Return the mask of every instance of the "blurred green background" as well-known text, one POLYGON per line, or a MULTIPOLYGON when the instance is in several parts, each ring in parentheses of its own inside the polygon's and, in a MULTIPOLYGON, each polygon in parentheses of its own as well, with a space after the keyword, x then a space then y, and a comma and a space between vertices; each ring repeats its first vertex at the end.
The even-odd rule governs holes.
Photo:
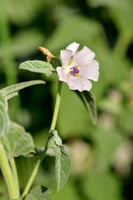
MULTIPOLYGON (((54 189, 53 200, 82 200, 133 200, 133 94, 133 11, 133 0, 27 0, 0 0, 0 88, 18 82, 36 79, 46 79, 48 83, 44 86, 35 86, 25 89, 19 93, 19 97, 16 97, 9 101, 9 111, 11 119, 20 123, 33 135, 35 143, 37 147, 42 147, 45 143, 51 120, 57 86, 57 76, 52 77, 48 80, 40 74, 35 74, 31 72, 19 70, 18 67, 21 62, 35 59, 46 60, 45 56, 38 50, 38 46, 43 46, 50 50, 54 55, 59 56, 60 50, 65 48, 68 44, 74 41, 80 43, 80 48, 86 45, 96 53, 96 59, 100 64, 100 75, 98 83, 93 83, 93 87, 92 91, 95 96, 98 112, 98 122, 94 127, 87 112, 76 94, 69 90, 67 85, 64 84, 62 94, 60 111, 57 126, 64 143, 70 147, 72 166, 72 172, 67 184, 60 192, 56 193, 53 160, 55 158, 49 156, 45 159, 34 184, 41 184, 54 189)), ((21 189, 23 189, 34 165, 35 159, 20 158, 16 159, 20 180, 21 189)), ((8 200, 5 186, 0 173, 0 200, 8 200)))

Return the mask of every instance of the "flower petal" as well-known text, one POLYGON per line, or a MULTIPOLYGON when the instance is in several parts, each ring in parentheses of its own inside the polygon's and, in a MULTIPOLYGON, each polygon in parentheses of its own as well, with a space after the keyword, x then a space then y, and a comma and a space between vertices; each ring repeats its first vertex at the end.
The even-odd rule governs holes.
POLYGON ((59 78, 59 80, 64 82, 68 83, 68 79, 67 75, 64 71, 62 67, 58 67, 56 68, 59 78))
POLYGON ((73 56, 79 47, 79 44, 75 42, 74 42, 72 43, 65 48, 68 50, 72 50, 73 52, 73 56))
POLYGON ((79 68, 79 74, 82 78, 83 77, 87 79, 90 79, 96 81, 98 81, 99 73, 99 63, 95 60, 91 61, 90 63, 83 65, 82 64, 79 68))
POLYGON ((81 92, 83 92, 85 90, 90 91, 92 87, 92 85, 90 81, 86 79, 82 78, 76 78, 72 80, 71 81, 70 79, 68 84, 70 89, 73 90, 77 90, 81 92))
POLYGON ((81 92, 83 92, 85 90, 90 91, 92 86, 92 85, 89 79, 96 81, 98 80, 99 74, 99 64, 95 59, 94 61, 95 53, 91 51, 88 47, 84 46, 83 49, 77 52, 77 50, 79 46, 79 44, 75 42, 74 42, 67 46, 65 50, 61 50, 61 54, 60 56, 62 65, 61 67, 57 67, 57 71, 59 78, 59 80, 64 82, 68 84, 69 88, 72 90, 78 90, 81 92))
POLYGON ((71 57, 73 53, 72 50, 61 50, 60 56, 62 65, 62 67, 66 67, 68 64, 71 57))
POLYGON ((94 59, 95 55, 95 53, 91 51, 88 47, 84 46, 82 49, 82 50, 79 51, 74 54, 72 64, 73 65, 77 66, 76 65, 86 64, 90 61, 94 59))

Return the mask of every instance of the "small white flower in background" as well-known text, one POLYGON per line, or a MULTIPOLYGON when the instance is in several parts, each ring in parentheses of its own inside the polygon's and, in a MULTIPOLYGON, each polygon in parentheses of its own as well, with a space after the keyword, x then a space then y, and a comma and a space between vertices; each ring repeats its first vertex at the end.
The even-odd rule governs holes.
POLYGON ((79 49, 79 44, 75 42, 74 42, 67 46, 65 50, 61 50, 60 58, 61 60, 62 67, 57 67, 57 71, 59 78, 60 81, 66 82, 71 90, 78 90, 81 92, 85 90, 90 91, 92 87, 90 80, 98 81, 99 73, 99 64, 95 59, 94 61, 95 53, 91 51, 88 47, 85 46, 81 49, 83 50, 77 51, 78 47, 79 49))

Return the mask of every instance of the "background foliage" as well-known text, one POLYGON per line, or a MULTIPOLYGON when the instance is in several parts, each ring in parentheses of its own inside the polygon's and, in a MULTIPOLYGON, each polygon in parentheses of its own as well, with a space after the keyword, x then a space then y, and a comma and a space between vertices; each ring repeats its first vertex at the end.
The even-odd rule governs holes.
MULTIPOLYGON (((132 66, 133 58, 133 25, 132 21, 133 17, 133 0, 41 0, 20 0, 0 0, 0 88, 19 82, 45 78, 47 85, 40 85, 24 89, 19 93, 19 97, 16 97, 9 101, 9 106, 10 118, 14 121, 18 122, 25 127, 26 131, 32 133, 36 145, 40 148, 45 144, 45 140, 50 124, 52 116, 52 105, 54 105, 55 95, 57 84, 57 76, 49 79, 40 74, 36 74, 18 69, 20 63, 27 60, 47 60, 38 49, 38 46, 43 46, 50 50, 55 56, 59 56, 59 51, 64 48, 70 43, 74 41, 79 42, 82 48, 85 44, 96 53, 96 59, 100 64, 100 77, 98 83, 94 83, 92 91, 95 95, 98 112, 98 121, 96 125, 92 124, 87 112, 76 94, 69 90, 65 83, 63 87, 61 105, 58 123, 58 130, 66 145, 69 144, 72 164, 72 169, 71 176, 66 185, 61 191, 53 194, 53 199, 92 200, 129 200, 133 199, 133 174, 132 170, 133 160, 133 89, 133 70, 132 66)), ((43 163, 35 182, 50 187, 54 190, 54 168, 52 164, 54 157, 48 156, 43 163)), ((16 159, 20 178, 21 180, 20 185, 23 189, 35 161, 31 156, 30 161, 26 158, 22 157, 16 159)), ((3 200, 9 199, 2 195, 6 190, 1 176, 0 179, 0 199, 3 200)))

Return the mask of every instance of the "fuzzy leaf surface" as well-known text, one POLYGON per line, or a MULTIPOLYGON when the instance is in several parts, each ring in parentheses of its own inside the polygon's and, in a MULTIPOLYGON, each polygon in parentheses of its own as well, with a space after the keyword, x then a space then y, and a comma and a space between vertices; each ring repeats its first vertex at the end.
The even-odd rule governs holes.
POLYGON ((4 88, 0 90, 0 93, 2 93, 6 95, 11 95, 11 93, 14 93, 16 95, 18 91, 27 87, 39 84, 45 84, 45 82, 41 80, 35 80, 31 81, 28 81, 15 84, 4 88))
POLYGON ((49 141, 48 148, 53 150, 55 155, 55 170, 57 186, 57 191, 58 191, 63 188, 67 181, 70 174, 70 158, 63 144, 62 145, 62 141, 61 139, 58 135, 57 131, 55 130, 54 129, 51 133, 52 135, 51 139, 49 141))
POLYGON ((40 185, 41 186, 38 186, 34 187, 26 197, 25 200, 52 200, 51 196, 49 195, 53 192, 51 190, 45 187, 40 185))
POLYGON ((97 120, 97 113, 95 101, 94 96, 91 92, 84 91, 82 92, 76 91, 76 92, 82 101, 90 115, 92 122, 95 124, 97 120))
POLYGON ((55 72, 55 70, 51 64, 47 62, 38 60, 32 60, 34 61, 27 60, 29 61, 26 61, 22 63, 21 63, 19 68, 22 69, 38 73, 42 73, 49 77, 51 74, 55 72))
POLYGON ((8 110, 8 106, 5 95, 0 93, 0 136, 7 132, 9 128, 10 124, 10 123, 7 111, 8 110))
POLYGON ((23 156, 27 156, 30 153, 34 153, 34 143, 32 138, 30 134, 24 131, 26 130, 21 126, 13 122, 10 123, 10 127, 8 131, 8 132, 0 137, 0 141, 2 142, 6 153, 9 159, 11 156, 16 157, 17 157, 21 155, 23 156))

